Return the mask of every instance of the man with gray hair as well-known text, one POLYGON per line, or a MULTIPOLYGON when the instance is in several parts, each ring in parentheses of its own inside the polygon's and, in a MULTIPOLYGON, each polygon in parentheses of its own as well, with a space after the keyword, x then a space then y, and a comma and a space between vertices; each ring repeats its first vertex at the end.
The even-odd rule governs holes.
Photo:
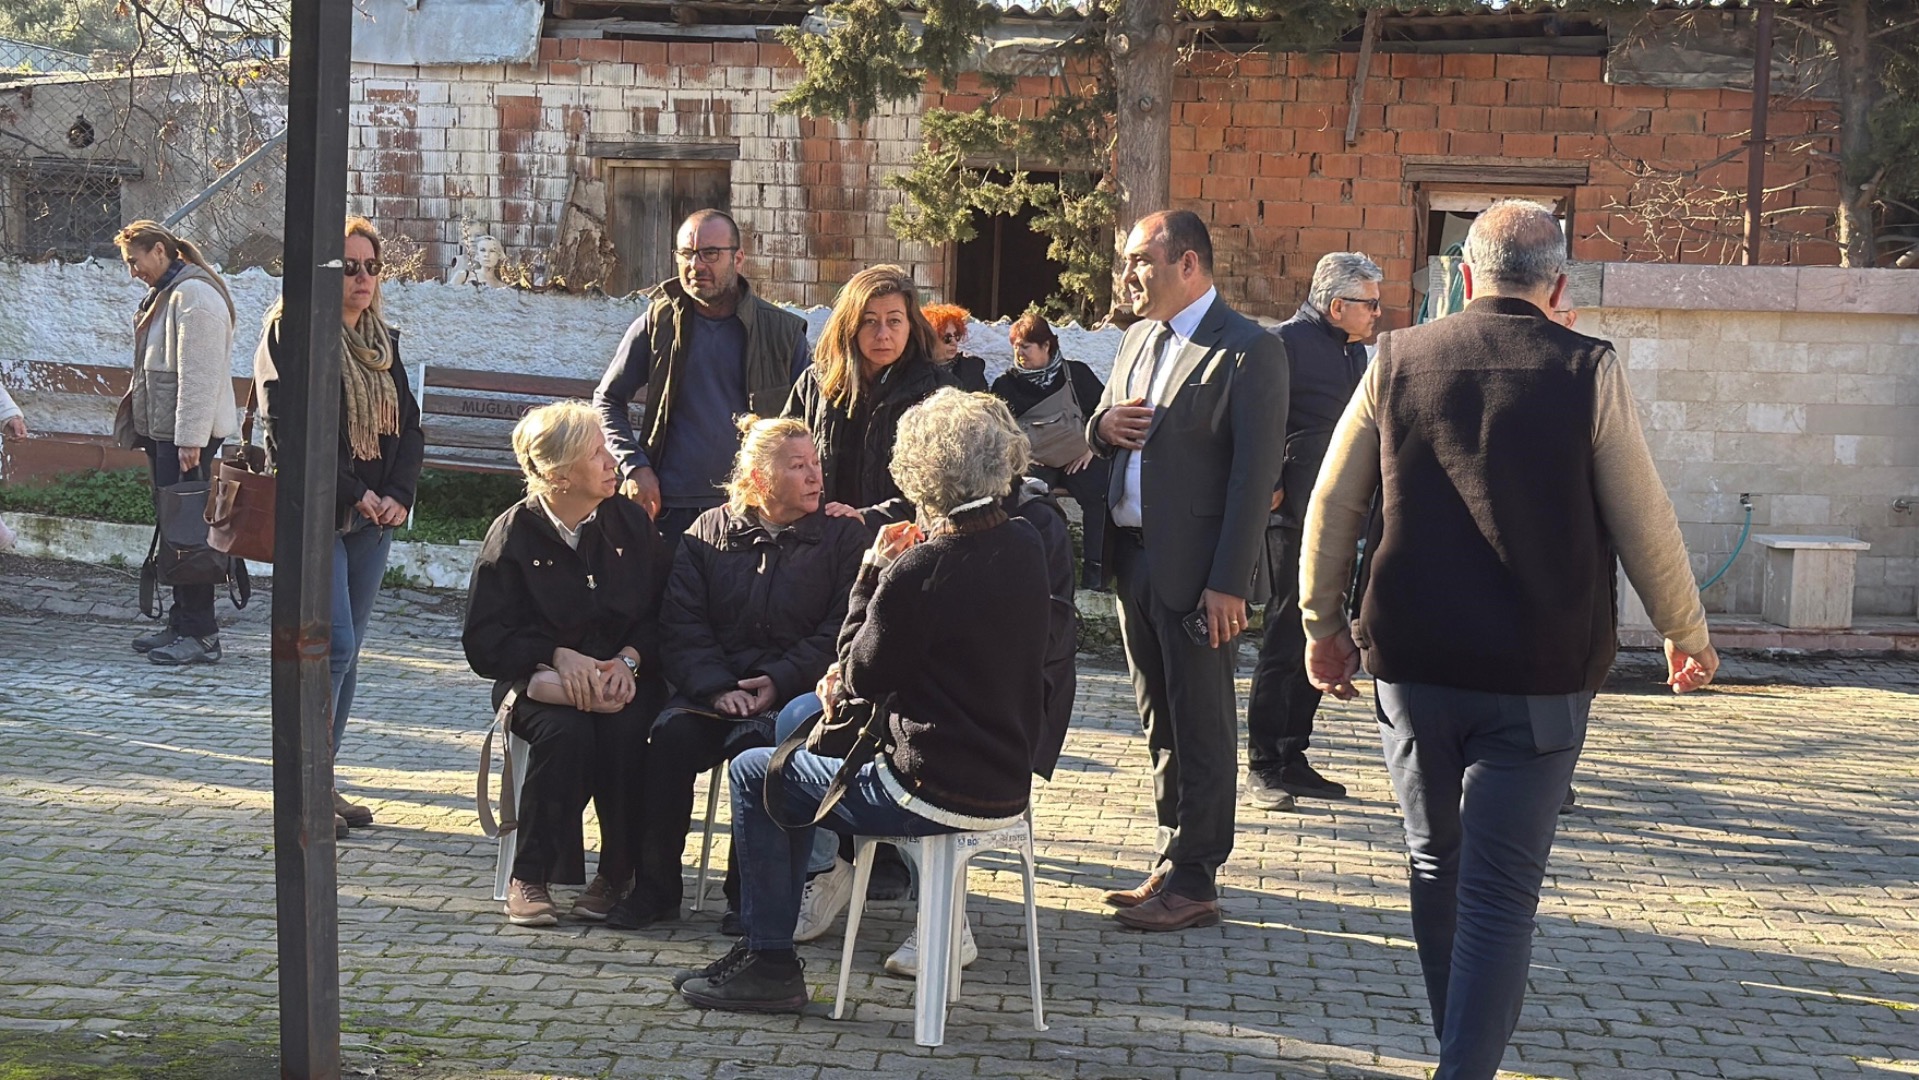
POLYGON ((1344 786, 1320 775, 1305 758, 1321 696, 1305 675, 1298 589, 1301 532, 1312 489, 1335 426, 1365 369, 1367 359, 1363 341, 1371 337, 1380 314, 1382 271, 1366 254, 1334 251, 1318 260, 1307 299, 1293 316, 1274 330, 1284 343, 1290 370, 1291 397, 1285 420, 1285 446, 1280 485, 1274 490, 1266 542, 1273 590, 1264 608, 1264 631, 1247 706, 1247 793, 1253 804, 1272 810, 1292 809, 1295 797, 1338 799, 1347 795, 1344 786))
POLYGON ((1362 654, 1375 682, 1376 712, 1409 843, 1412 926, 1441 1050, 1436 1080, 1492 1080, 1521 1011, 1538 899, 1562 799, 1584 741, 1589 708, 1616 654, 1613 559, 1616 554, 1665 642, 1671 689, 1682 694, 1710 684, 1718 664, 1676 519, 1640 430, 1625 372, 1610 344, 1557 325, 1547 317, 1566 292, 1564 235, 1550 212, 1531 202, 1507 199, 1477 217, 1465 246, 1466 310, 1435 322, 1381 335, 1375 360, 1339 422, 1306 519, 1301 584, 1309 674, 1318 688, 1351 700, 1362 654), (1381 530, 1357 624, 1348 627, 1344 599, 1358 541, 1377 491, 1381 530))

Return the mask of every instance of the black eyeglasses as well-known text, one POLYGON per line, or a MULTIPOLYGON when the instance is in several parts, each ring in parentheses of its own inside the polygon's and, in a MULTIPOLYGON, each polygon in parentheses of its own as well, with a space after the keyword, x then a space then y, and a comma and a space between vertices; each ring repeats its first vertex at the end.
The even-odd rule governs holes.
POLYGON ((343 276, 347 278, 354 278, 360 276, 363 270, 368 277, 377 279, 380 275, 383 265, 380 259, 374 258, 362 260, 345 257, 342 261, 343 276))
POLYGON ((1346 303, 1363 305, 1376 314, 1381 308, 1381 300, 1377 298, 1368 299, 1364 298, 1336 297, 1335 299, 1346 303))
POLYGON ((676 249, 673 254, 681 262, 692 262, 696 260, 701 263, 710 265, 719 261, 726 254, 740 250, 738 246, 716 246, 694 249, 676 249))

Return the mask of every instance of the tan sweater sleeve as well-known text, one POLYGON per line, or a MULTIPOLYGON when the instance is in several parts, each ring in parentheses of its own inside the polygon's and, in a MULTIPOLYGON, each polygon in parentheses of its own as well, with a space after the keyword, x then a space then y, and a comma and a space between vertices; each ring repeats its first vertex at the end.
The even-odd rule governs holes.
POLYGON ((1627 577, 1642 600, 1655 629, 1681 651, 1695 655, 1709 645, 1706 617, 1673 507, 1661 481, 1639 423, 1629 383, 1615 353, 1608 353, 1598 364, 1594 426, 1594 484, 1600 512, 1627 577))
POLYGON ((1304 526, 1300 573, 1301 613, 1306 633, 1312 641, 1330 637, 1346 627, 1345 598, 1372 502, 1379 483, 1381 453, 1376 413, 1379 374, 1389 345, 1384 336, 1380 339, 1378 356, 1368 368, 1335 429, 1310 499, 1304 526))

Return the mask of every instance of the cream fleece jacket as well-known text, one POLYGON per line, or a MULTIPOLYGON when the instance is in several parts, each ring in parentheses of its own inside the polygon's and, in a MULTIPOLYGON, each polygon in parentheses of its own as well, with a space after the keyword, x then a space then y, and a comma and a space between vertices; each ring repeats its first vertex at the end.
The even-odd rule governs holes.
POLYGON ((144 349, 136 347, 132 387, 134 424, 137 434, 183 446, 206 446, 215 437, 228 438, 238 431, 231 365, 234 316, 226 300, 197 267, 189 267, 159 300, 143 339, 144 349))

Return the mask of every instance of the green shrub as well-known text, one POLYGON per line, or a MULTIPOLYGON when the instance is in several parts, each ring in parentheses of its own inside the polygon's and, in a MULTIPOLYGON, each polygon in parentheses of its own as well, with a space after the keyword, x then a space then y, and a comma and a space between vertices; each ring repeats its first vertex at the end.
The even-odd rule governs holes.
POLYGON ((0 510, 153 526, 155 519, 152 493, 147 473, 140 470, 89 470, 82 473, 65 475, 23 484, 0 486, 0 510))

